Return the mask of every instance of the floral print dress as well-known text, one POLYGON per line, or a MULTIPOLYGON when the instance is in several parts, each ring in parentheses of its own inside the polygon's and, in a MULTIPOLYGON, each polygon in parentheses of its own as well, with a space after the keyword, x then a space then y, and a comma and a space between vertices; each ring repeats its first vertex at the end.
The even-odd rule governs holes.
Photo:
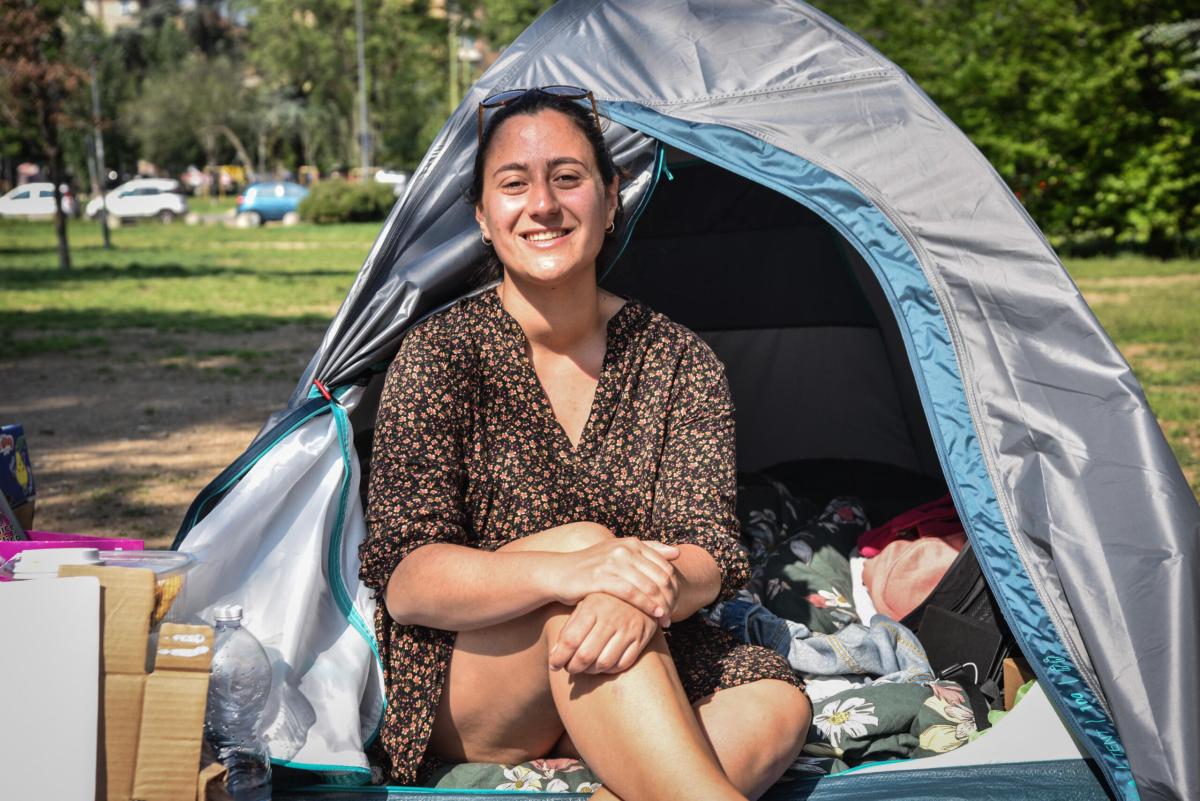
MULTIPOLYGON (((436 541, 494 550, 509 542, 563 524, 583 520, 600 522, 618 535, 705 547, 721 569, 721 597, 730 597, 748 578, 747 560, 737 541, 733 409, 722 365, 698 336, 632 300, 608 321, 607 348, 592 408, 578 445, 573 446, 556 418, 528 357, 524 331, 504 309, 494 289, 463 300, 412 329, 388 372, 378 414, 367 510, 368 536, 360 549, 362 581, 380 593, 375 627, 384 668, 388 707, 380 738, 392 781, 408 784, 423 780, 438 761, 425 751, 453 649, 455 632, 397 624, 387 615, 381 595, 396 565, 413 550, 436 541)), ((798 684, 788 664, 774 651, 743 644, 694 616, 669 628, 666 636, 687 694, 694 701, 719 690, 766 677, 798 684)))

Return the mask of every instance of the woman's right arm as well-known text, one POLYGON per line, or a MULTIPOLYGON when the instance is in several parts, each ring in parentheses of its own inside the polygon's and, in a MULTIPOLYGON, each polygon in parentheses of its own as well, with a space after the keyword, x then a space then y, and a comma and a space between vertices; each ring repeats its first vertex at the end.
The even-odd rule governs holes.
POLYGON ((606 528, 590 522, 576 522, 540 532, 492 552, 442 543, 428 544, 408 554, 393 571, 387 588, 386 603, 390 615, 399 623, 462 631, 486 627, 518 617, 552 602, 573 606, 591 594, 606 594, 621 599, 666 625, 679 588, 670 563, 680 555, 674 546, 628 538, 615 538, 606 528))
POLYGON ((392 573, 385 596, 387 609, 392 618, 404 625, 418 625, 454 631, 465 631, 490 626, 518 617, 557 600, 552 589, 541 577, 549 575, 554 571, 553 561, 562 555, 541 552, 525 553, 490 552, 446 543, 433 543, 417 549, 404 558, 392 573))

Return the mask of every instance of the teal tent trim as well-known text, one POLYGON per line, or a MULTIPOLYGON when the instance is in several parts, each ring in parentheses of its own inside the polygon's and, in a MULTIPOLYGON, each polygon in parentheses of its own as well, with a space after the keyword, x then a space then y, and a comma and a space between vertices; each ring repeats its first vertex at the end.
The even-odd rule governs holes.
MULTIPOLYGON (((348 385, 335 389, 322 411, 329 411, 333 416, 338 436, 343 471, 333 532, 327 554, 327 572, 335 603, 350 625, 369 644, 378 668, 383 672, 383 665, 373 630, 363 619, 354 606, 350 593, 342 581, 341 552, 349 498, 353 456, 352 429, 347 412, 338 400, 350 389, 348 385)), ((371 780, 371 769, 353 766, 293 762, 285 759, 272 758, 272 764, 294 769, 318 773, 327 781, 345 784, 363 784, 371 780)), ((368 749, 379 735, 387 705, 385 698, 372 732, 364 742, 364 749, 368 749)), ((309 401, 322 397, 319 389, 315 385, 310 391, 309 401)))
MULTIPOLYGON (((899 771, 866 775, 842 774, 818 778, 803 778, 779 783, 764 795, 762 801, 925 801, 935 798, 939 801, 1025 801, 1032 798, 1060 801, 1103 801, 1109 797, 1102 783, 1082 760, 1069 760, 1014 764, 981 765, 968 767, 899 771)), ((384 801, 391 798, 400 801, 474 801, 482 796, 512 801, 587 800, 590 796, 582 794, 402 787, 373 787, 349 788, 326 785, 275 791, 273 798, 277 801, 384 801)))
POLYGON ((1136 801, 1139 797, 1115 724, 1079 672, 1023 566, 1002 516, 968 407, 958 361, 941 308, 911 244, 876 201, 846 179, 806 159, 780 149, 746 132, 720 125, 693 122, 663 115, 638 103, 604 102, 604 112, 613 120, 784 194, 817 213, 858 250, 880 283, 898 323, 941 464, 956 505, 989 582, 1022 649, 1059 712, 1099 764, 1113 790, 1126 801, 1136 801))

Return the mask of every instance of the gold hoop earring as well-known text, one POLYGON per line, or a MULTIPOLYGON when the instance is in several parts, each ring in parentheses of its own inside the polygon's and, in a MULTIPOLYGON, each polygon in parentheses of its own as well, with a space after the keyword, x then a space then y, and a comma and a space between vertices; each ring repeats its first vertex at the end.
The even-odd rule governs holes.
POLYGON ((484 245, 489 247, 492 246, 493 242, 492 240, 487 238, 485 234, 481 230, 481 240, 484 245))
POLYGON ((610 221, 605 229, 605 234, 612 234, 615 230, 615 221, 610 221))

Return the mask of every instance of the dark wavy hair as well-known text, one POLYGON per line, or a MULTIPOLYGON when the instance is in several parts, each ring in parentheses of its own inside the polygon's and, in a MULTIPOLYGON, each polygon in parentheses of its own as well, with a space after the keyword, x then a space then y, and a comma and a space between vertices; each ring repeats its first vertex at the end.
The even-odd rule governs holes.
MULTIPOLYGON (((552 110, 564 114, 583 133, 591 147, 603 181, 606 186, 617 176, 625 177, 622 171, 617 167, 599 126, 590 109, 575 101, 538 91, 530 91, 513 102, 490 113, 475 155, 472 183, 464 194, 466 201, 475 206, 481 202, 483 191, 484 166, 496 132, 506 119, 520 114, 533 115, 544 110, 552 110)), ((503 268, 493 246, 486 245, 487 255, 477 274, 477 284, 481 286, 500 280, 503 268)), ((596 261, 600 264, 615 246, 613 236, 607 236, 596 261)), ((623 215, 619 191, 614 222, 619 228, 623 215)))

